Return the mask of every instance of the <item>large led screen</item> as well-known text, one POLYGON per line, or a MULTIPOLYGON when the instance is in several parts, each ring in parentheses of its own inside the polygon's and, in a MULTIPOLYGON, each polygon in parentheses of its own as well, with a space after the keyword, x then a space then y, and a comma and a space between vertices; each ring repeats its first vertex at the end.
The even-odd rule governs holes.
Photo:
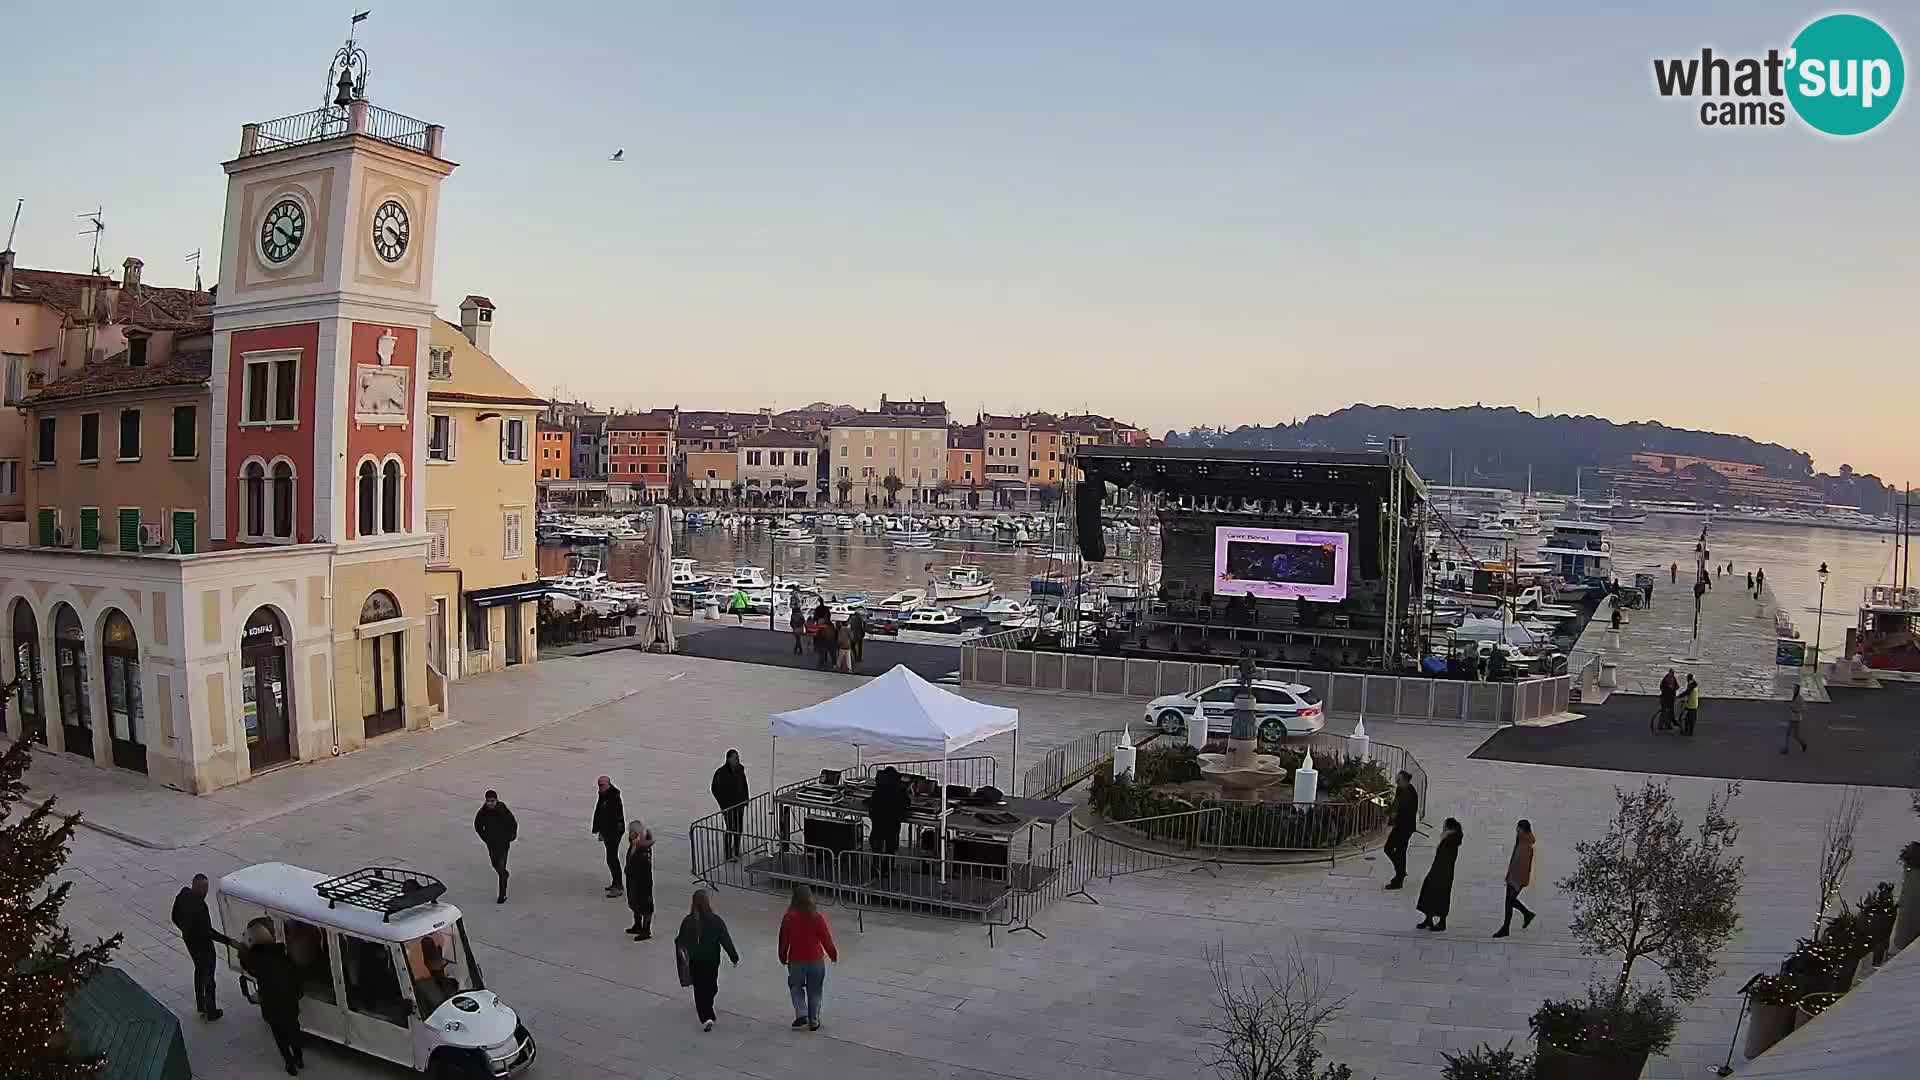
POLYGON ((1319 602, 1337 602, 1346 598, 1349 560, 1349 537, 1344 533, 1276 529, 1220 527, 1215 530, 1214 592, 1219 595, 1244 595, 1272 599, 1302 599, 1319 602))

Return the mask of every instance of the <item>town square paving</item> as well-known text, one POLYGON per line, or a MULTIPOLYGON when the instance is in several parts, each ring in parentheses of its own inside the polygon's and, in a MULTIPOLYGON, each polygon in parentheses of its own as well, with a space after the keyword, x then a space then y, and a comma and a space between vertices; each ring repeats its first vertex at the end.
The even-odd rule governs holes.
MULTIPOLYGON (((167 919, 172 893, 191 876, 277 859, 331 872, 372 864, 415 866, 441 876, 464 911, 490 985, 519 1010, 543 1046, 535 1077, 736 1078, 1196 1078, 1211 988, 1204 950, 1224 947, 1233 956, 1300 950, 1347 999, 1328 1049, 1364 1077, 1438 1077, 1443 1051, 1526 1039, 1526 1018, 1543 996, 1575 994, 1607 963, 1582 956, 1565 930, 1565 903, 1551 884, 1573 869, 1573 844, 1602 830, 1616 784, 1638 784, 1641 774, 1469 758, 1487 730, 1373 723, 1371 735, 1410 748, 1430 772, 1429 832, 1447 815, 1462 819, 1466 835, 1447 933, 1415 931, 1414 891, 1383 892, 1388 867, 1377 856, 1291 869, 1224 867, 1217 877, 1180 867, 1092 883, 1099 904, 1055 902, 1035 920, 1048 937, 989 935, 979 926, 869 913, 860 932, 850 911, 829 908, 841 945, 820 1033, 794 1032, 773 940, 781 905, 774 897, 728 889, 716 898, 742 948, 742 965, 722 972, 719 1028, 701 1033, 666 940, 632 943, 622 901, 604 898, 601 847, 588 833, 595 775, 608 772, 624 790, 628 809, 662 835, 654 872, 662 923, 674 925, 690 891, 687 823, 712 809, 707 782, 726 747, 742 750, 756 791, 768 782, 767 714, 824 699, 850 685, 833 674, 622 651, 549 662, 456 685, 454 707, 462 723, 326 762, 280 770, 208 799, 155 791, 79 764, 44 759, 29 778, 114 831, 81 830, 74 845, 69 917, 78 934, 126 933, 119 961, 182 1016, 197 1076, 230 1079, 280 1074, 268 1031, 223 975, 221 1022, 193 1019, 189 964, 167 919), (1517 817, 1530 817, 1541 842, 1529 901, 1542 915, 1532 928, 1495 942, 1509 837, 1517 817), (492 874, 470 823, 482 790, 496 787, 521 820, 509 904, 491 904, 492 874)), ((1747 866, 1741 925, 1712 991, 1688 1009, 1674 1049, 1648 1075, 1698 1076, 1724 1056, 1746 977, 1772 965, 1810 928, 1821 827, 1841 788, 1785 782, 1748 782, 1735 804, 1747 866)), ((1021 708, 1023 761, 1078 735, 1138 719, 1138 704, 1045 694, 981 693, 980 698, 1021 708)), ((1868 787, 1849 895, 1896 875, 1895 851, 1920 831, 1902 790, 1868 787)), ((847 748, 785 740, 778 750, 782 783, 851 759, 847 748)), ((305 1076, 392 1077, 403 1071, 337 1048, 315 1047, 305 1076)), ((1675 776, 1674 791, 1695 811, 1723 782, 1675 776)), ((1413 845, 1415 885, 1432 849, 1425 835, 1413 845)), ((1012 746, 1000 739, 986 748, 1008 773, 1012 746)))

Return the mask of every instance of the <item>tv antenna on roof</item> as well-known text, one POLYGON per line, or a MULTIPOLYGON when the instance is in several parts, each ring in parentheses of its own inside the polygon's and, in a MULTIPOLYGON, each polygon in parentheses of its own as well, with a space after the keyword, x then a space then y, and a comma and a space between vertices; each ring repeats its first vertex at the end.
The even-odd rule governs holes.
POLYGON ((95 211, 76 214, 77 218, 87 220, 90 224, 78 234, 84 236, 91 235, 93 239, 92 254, 92 274, 96 276, 103 274, 100 259, 100 238, 106 229, 103 216, 103 207, 97 207, 95 211))
POLYGON ((16 204, 16 208, 9 231, 7 242, 3 250, 12 250, 18 222, 24 203, 24 198, 18 198, 16 204))
POLYGON ((200 266, 202 254, 201 250, 197 249, 195 251, 186 255, 183 259, 194 267, 194 287, 196 292, 204 291, 200 270, 200 266))

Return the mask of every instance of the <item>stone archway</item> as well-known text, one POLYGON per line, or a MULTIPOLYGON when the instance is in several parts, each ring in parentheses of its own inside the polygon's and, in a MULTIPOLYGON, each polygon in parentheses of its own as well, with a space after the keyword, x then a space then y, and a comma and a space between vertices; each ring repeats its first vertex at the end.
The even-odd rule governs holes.
POLYGON ((108 610, 101 627, 105 699, 108 714, 111 760, 115 766, 142 773, 148 772, 139 641, 131 622, 118 608, 108 610))
POLYGON ((82 623, 71 605, 62 603, 55 607, 53 615, 57 696, 60 720, 63 730, 64 745, 67 751, 90 760, 94 757, 86 636, 82 623))
POLYGON ((363 628, 392 622, 392 627, 363 633, 360 644, 360 667, 363 721, 367 738, 399 730, 404 726, 404 628, 400 623, 402 612, 392 593, 377 589, 364 603, 359 622, 363 628))
POLYGON ((10 614, 14 656, 14 670, 18 678, 18 709, 23 737, 30 741, 48 746, 47 722, 43 689, 44 675, 40 653, 38 623, 31 604, 23 597, 15 600, 10 614))

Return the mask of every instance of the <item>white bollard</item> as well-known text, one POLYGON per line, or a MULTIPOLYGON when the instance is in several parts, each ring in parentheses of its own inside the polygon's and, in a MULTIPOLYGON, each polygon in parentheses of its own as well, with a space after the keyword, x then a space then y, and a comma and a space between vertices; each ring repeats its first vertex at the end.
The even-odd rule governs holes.
POLYGON ((1370 760, 1370 750, 1371 740, 1364 727, 1364 719, 1357 721, 1353 731, 1348 737, 1347 741, 1349 754, 1363 760, 1370 760))
POLYGON ((1137 752, 1135 748, 1124 743, 1115 747, 1113 772, 1116 778, 1130 775, 1134 772, 1137 752))
POLYGON ((1198 750, 1204 750, 1207 742, 1207 721, 1201 710, 1197 708, 1188 716, 1186 736, 1190 746, 1198 750))
POLYGON ((1317 797, 1317 771, 1313 766, 1310 749, 1294 774, 1294 803, 1313 803, 1317 797))

